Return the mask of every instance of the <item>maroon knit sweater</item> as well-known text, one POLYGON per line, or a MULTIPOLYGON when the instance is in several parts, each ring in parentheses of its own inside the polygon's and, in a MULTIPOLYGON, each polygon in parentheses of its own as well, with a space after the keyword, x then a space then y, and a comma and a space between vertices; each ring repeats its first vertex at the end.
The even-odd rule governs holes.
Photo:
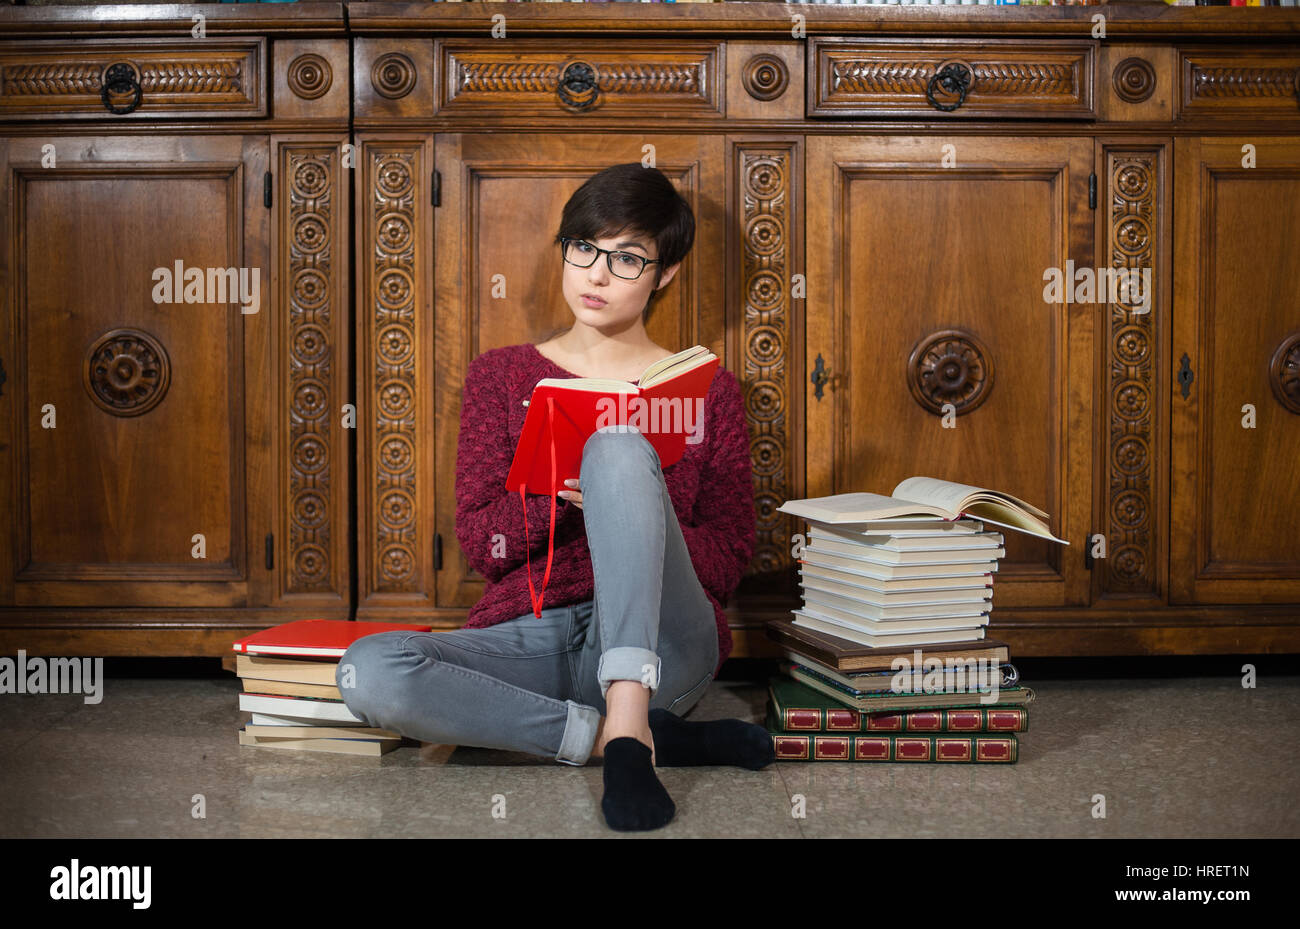
MULTIPOLYGON (((469 610, 465 628, 482 628, 534 612, 529 590, 527 557, 531 556, 534 586, 540 593, 547 558, 551 497, 526 493, 523 506, 518 492, 507 491, 505 483, 527 410, 524 405, 538 380, 547 377, 578 377, 543 356, 532 343, 490 349, 470 362, 462 395, 455 484, 456 536, 469 564, 488 580, 483 597, 469 610), (505 557, 492 557, 494 535, 504 536, 505 557), (514 541, 525 538, 524 505, 527 509, 528 553, 514 541)), ((748 433, 738 381, 731 371, 720 365, 716 370, 704 405, 704 441, 686 446, 685 457, 662 471, 697 576, 714 608, 720 655, 718 669, 731 652, 732 641, 721 607, 733 593, 756 548, 756 521, 748 433)), ((557 503, 553 563, 543 602, 543 609, 593 600, 594 580, 582 509, 561 498, 557 503)))

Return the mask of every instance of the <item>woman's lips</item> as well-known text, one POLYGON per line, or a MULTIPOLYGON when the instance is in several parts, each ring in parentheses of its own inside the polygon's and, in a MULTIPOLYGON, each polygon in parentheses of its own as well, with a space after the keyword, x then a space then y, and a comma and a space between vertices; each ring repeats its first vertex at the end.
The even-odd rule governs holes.
POLYGON ((607 303, 600 299, 585 294, 580 297, 588 307, 595 308, 603 307, 607 303))

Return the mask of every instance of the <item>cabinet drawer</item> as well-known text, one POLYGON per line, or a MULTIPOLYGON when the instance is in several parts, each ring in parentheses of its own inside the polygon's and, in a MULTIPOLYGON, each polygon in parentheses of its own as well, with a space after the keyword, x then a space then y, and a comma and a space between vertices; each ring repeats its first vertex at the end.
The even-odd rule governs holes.
POLYGON ((90 42, 0 42, 0 119, 148 119, 154 117, 259 117, 267 115, 264 86, 266 38, 183 40, 106 39, 90 42))
POLYGON ((568 115, 582 113, 643 117, 722 115, 723 53, 720 40, 667 40, 615 41, 524 39, 506 43, 471 40, 440 40, 435 54, 442 74, 440 108, 443 113, 568 115))
POLYGON ((1285 49, 1249 48, 1200 50, 1180 48, 1178 66, 1181 83, 1178 117, 1209 115, 1300 118, 1300 49, 1293 46, 1285 49))
POLYGON ((1033 42, 1014 40, 944 40, 878 39, 864 40, 815 37, 810 40, 810 60, 814 62, 815 79, 808 84, 808 116, 962 117, 1061 118, 1094 119, 1095 40, 1060 40, 1033 42))

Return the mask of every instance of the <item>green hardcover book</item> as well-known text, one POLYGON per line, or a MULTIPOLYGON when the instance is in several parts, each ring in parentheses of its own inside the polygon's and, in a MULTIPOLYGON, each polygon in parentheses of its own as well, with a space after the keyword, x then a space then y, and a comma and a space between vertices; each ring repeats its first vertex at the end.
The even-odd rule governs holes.
POLYGON ((1021 686, 999 688, 995 695, 990 692, 914 692, 855 695, 842 685, 808 669, 789 662, 782 662, 781 669, 784 673, 813 689, 829 696, 844 706, 866 712, 1000 706, 1021 706, 1032 702, 1036 695, 1032 688, 1021 686))
POLYGON ((1017 738, 1010 733, 994 735, 956 735, 789 733, 774 728, 777 720, 770 707, 766 725, 772 738, 776 760, 797 761, 837 761, 923 763, 1014 763, 1017 759, 1017 738))
POLYGON ((902 711, 864 712, 846 707, 836 700, 788 677, 772 677, 769 682, 770 707, 775 719, 774 728, 789 734, 824 732, 911 732, 942 733, 1025 732, 1028 728, 1028 714, 1026 708, 991 706, 902 711))

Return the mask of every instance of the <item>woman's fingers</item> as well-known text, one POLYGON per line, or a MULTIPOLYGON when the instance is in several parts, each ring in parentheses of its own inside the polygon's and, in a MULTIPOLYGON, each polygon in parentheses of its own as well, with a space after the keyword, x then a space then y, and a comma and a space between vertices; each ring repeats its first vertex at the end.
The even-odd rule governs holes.
MULTIPOLYGON (((558 495, 577 505, 581 510, 582 506, 582 493, 575 489, 571 490, 560 491, 558 495)), ((569 479, 565 481, 567 487, 577 488, 579 481, 576 479, 569 479)))

